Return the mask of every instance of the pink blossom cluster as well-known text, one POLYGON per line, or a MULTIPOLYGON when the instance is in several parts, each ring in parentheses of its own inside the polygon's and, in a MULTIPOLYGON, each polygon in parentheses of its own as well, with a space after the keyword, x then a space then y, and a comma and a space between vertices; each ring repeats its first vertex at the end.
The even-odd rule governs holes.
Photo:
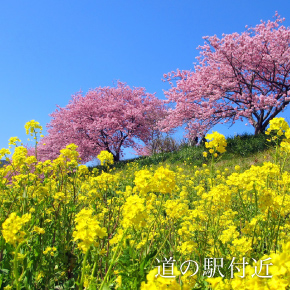
POLYGON ((153 94, 146 93, 144 88, 131 88, 124 83, 118 82, 116 87, 101 87, 91 90, 84 95, 80 92, 72 96, 71 100, 67 106, 63 108, 60 107, 50 115, 52 119, 48 126, 48 135, 43 138, 38 147, 39 156, 43 159, 55 159, 59 154, 60 149, 64 148, 67 144, 74 143, 78 146, 78 151, 83 163, 91 160, 98 155, 101 151, 105 150, 113 154, 115 161, 119 160, 122 154, 124 148, 129 147, 138 148, 137 138, 145 143, 149 141, 156 127, 157 121, 165 116, 165 109, 162 101, 153 94))
POLYGON ((193 71, 182 71, 178 70, 164 75, 165 79, 171 83, 171 89, 165 93, 168 103, 176 104, 175 108, 169 110, 169 115, 161 124, 166 131, 186 123, 188 133, 203 135, 215 124, 229 121, 233 122, 244 117, 255 127, 255 133, 263 132, 271 120, 287 106, 290 100, 290 29, 281 25, 282 20, 276 12, 276 21, 262 22, 254 28, 250 28, 241 34, 235 33, 224 35, 220 39, 216 36, 204 37, 205 41, 204 45, 199 47, 201 53, 197 58, 198 62, 195 66, 193 71))

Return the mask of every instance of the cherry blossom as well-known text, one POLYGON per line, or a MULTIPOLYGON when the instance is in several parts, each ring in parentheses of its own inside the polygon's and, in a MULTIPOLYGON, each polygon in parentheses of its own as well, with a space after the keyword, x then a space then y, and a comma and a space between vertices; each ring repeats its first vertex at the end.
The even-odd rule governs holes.
POLYGON ((124 83, 118 82, 115 87, 100 87, 89 91, 84 95, 80 92, 73 95, 68 105, 63 108, 59 107, 50 115, 52 119, 47 126, 48 135, 43 138, 39 143, 38 149, 41 159, 54 159, 59 155, 59 151, 67 145, 74 142, 78 147, 78 151, 83 163, 91 160, 98 155, 101 151, 105 150, 113 154, 114 161, 118 161, 122 155, 123 149, 127 147, 132 147, 136 149, 140 146, 137 140, 142 140, 145 144, 149 142, 156 127, 155 125, 165 114, 165 109, 162 101, 153 94, 146 93, 144 88, 131 88, 124 83))
POLYGON ((218 123, 233 122, 245 118, 255 129, 255 134, 264 132, 270 120, 277 116, 290 103, 290 29, 285 27, 281 24, 284 20, 276 13, 276 20, 266 22, 262 21, 256 26, 248 29, 242 33, 223 34, 222 39, 215 36, 206 36, 204 45, 199 47, 200 52, 193 70, 177 70, 164 75, 165 79, 170 82, 171 88, 165 94, 168 103, 175 104, 175 108, 169 109, 168 117, 159 124, 165 131, 186 124, 186 129, 190 136, 202 136, 212 127, 218 123))

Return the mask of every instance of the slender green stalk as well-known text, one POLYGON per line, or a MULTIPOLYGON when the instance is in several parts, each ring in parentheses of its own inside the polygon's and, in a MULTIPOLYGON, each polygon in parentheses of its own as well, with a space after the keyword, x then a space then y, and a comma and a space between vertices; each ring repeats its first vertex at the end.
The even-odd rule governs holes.
POLYGON ((145 245, 146 254, 148 254, 150 249, 150 245, 149 248, 148 250, 146 250, 147 248, 148 241, 150 233, 151 230, 159 216, 160 212, 162 208, 164 196, 163 194, 161 197, 160 205, 157 212, 156 216, 149 228, 148 231, 148 232, 145 245))
POLYGON ((247 213, 247 210, 243 201, 240 191, 239 187, 238 189, 238 194, 241 201, 242 207, 244 211, 245 216, 249 222, 249 217, 247 213))
MULTIPOLYGON (((159 248, 157 252, 154 256, 153 258, 154 258, 157 256, 158 256, 158 255, 163 248, 163 247, 165 244, 170 234, 170 229, 172 228, 170 228, 168 233, 164 240, 164 241, 160 247, 159 248)), ((154 259, 152 259, 152 261, 150 265, 150 267, 151 269, 154 259)))
POLYGON ((15 281, 14 281, 16 286, 16 290, 20 290, 21 288, 19 282, 18 264, 18 252, 20 248, 23 243, 20 243, 16 248, 15 250, 13 264, 13 270, 15 281))
POLYGON ((214 178, 214 153, 210 154, 212 155, 211 164, 211 173, 210 171, 211 177, 211 185, 213 188, 213 182, 214 184, 213 178, 214 180, 213 176, 214 178))
POLYGON ((282 205, 279 211, 278 220, 277 234, 276 235, 275 247, 274 251, 276 252, 278 244, 279 234, 281 222, 281 211, 284 204, 285 197, 285 193, 282 201, 282 205))
POLYGON ((255 187, 255 183, 254 185, 254 189, 255 197, 255 216, 257 216, 258 210, 258 200, 257 191, 255 187))
POLYGON ((277 166, 279 151, 279 140, 278 137, 276 143, 275 158, 275 163, 277 166))
POLYGON ((83 287, 84 279, 84 275, 86 263, 89 252, 89 250, 88 250, 85 255, 83 262, 81 275, 80 286, 81 287, 83 287))
POLYGON ((123 240, 127 233, 128 229, 127 228, 123 235, 119 243, 118 244, 117 249, 116 249, 109 267, 103 280, 99 289, 100 290, 102 290, 105 282, 112 268, 115 261, 115 259, 118 253, 120 247, 123 241, 123 240))
POLYGON ((91 275, 91 281, 93 279, 96 268, 97 264, 97 260, 96 262, 95 260, 93 268, 91 275))

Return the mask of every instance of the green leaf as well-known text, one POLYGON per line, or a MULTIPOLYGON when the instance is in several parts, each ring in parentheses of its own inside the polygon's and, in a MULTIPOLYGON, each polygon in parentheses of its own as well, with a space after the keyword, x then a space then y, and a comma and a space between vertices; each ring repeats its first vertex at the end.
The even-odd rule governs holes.
POLYGON ((149 260, 150 262, 150 258, 151 259, 156 255, 157 251, 156 248, 154 251, 146 255, 145 259, 142 262, 140 266, 140 273, 142 277, 144 274, 144 270, 146 267, 149 260))
POLYGON ((10 273, 9 272, 9 270, 7 269, 0 269, 0 271, 6 274, 10 273))
POLYGON ((109 286, 106 284, 105 285, 104 283, 103 288, 102 290, 110 290, 109 286))

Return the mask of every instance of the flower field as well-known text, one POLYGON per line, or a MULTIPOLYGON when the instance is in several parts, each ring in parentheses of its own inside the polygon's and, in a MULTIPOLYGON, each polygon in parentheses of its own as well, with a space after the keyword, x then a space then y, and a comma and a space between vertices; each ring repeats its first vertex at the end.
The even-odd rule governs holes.
MULTIPOLYGON (((15 149, 10 164, 0 169, 1 180, 0 213, 1 234, 0 239, 0 289, 151 289, 191 290, 195 289, 290 289, 290 172, 286 171, 290 148, 290 128, 283 118, 274 118, 266 132, 270 141, 276 143, 272 161, 264 162, 262 166, 253 165, 244 171, 237 165, 234 170, 217 168, 217 162, 227 150, 227 141, 224 136, 216 132, 208 135, 203 156, 203 167, 194 166, 189 170, 181 166, 144 166, 140 169, 136 162, 129 163, 121 170, 114 169, 112 154, 103 151, 99 156, 103 170, 95 168, 91 171, 84 165, 79 165, 77 146, 72 144, 61 150, 58 159, 39 162, 37 156, 28 156, 26 147, 18 146, 20 140, 13 136, 8 144, 15 149)), ((42 127, 36 122, 30 122, 26 125, 27 133, 37 139, 42 127)), ((8 157, 11 149, 0 149, 0 157, 8 157)))

